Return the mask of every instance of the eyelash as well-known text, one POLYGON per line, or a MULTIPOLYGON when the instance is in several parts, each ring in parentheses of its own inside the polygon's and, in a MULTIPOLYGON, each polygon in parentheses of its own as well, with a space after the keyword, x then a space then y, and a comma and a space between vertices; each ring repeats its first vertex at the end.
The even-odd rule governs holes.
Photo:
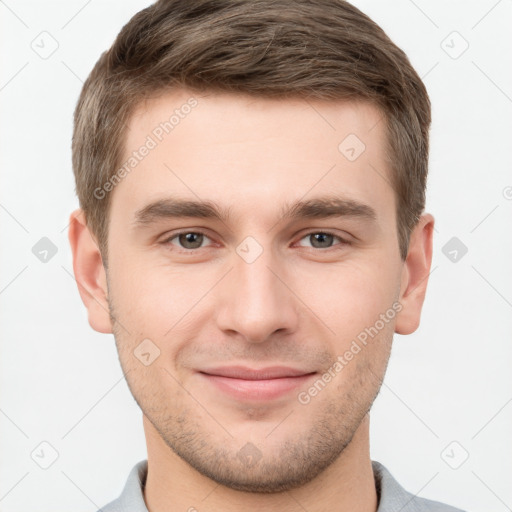
MULTIPOLYGON (((342 246, 350 245, 349 241, 344 239, 338 235, 329 231, 318 230, 320 231, 312 231, 307 233, 303 235, 300 239, 301 240, 315 234, 321 234, 331 236, 339 241, 340 243, 327 248, 321 248, 309 247, 312 249, 316 249, 316 251, 327 252, 331 250, 336 250, 337 245, 342 246)), ((164 246, 171 245, 171 241, 179 237, 180 235, 194 233, 192 234, 202 235, 207 238, 211 240, 211 239, 205 232, 198 230, 186 230, 174 234, 161 242, 164 246)), ((184 253, 192 253, 204 248, 206 247, 201 247, 194 249, 189 249, 177 247, 178 251, 184 253)))

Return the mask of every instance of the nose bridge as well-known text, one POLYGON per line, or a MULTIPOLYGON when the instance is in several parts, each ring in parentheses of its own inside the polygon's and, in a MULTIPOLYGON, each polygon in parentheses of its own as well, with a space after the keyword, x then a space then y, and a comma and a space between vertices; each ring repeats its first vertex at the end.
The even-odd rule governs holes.
POLYGON ((237 246, 233 259, 233 269, 229 276, 226 294, 218 316, 219 327, 224 330, 236 331, 248 341, 255 342, 263 342, 271 335, 278 330, 291 332, 296 329, 296 324, 298 319, 297 310, 293 295, 281 279, 285 281, 286 277, 280 275, 283 267, 270 247, 265 247, 252 237, 248 237, 237 246))

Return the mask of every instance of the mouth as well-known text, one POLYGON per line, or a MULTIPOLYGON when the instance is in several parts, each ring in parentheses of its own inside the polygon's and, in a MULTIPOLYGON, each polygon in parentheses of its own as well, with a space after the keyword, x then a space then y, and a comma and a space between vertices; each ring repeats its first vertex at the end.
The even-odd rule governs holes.
POLYGON ((317 373, 309 372, 291 367, 277 366, 257 369, 241 366, 230 366, 206 369, 199 372, 200 376, 217 389, 231 397, 244 401, 267 401, 284 396, 303 385, 317 373))

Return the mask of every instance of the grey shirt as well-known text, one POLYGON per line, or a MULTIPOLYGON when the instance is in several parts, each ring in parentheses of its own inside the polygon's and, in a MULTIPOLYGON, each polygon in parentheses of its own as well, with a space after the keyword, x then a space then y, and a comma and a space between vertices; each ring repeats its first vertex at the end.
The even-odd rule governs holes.
MULTIPOLYGON (((379 498, 378 512, 462 512, 461 510, 439 502, 417 497, 403 489, 384 466, 378 462, 372 461, 377 493, 379 498)), ((143 491, 147 474, 147 460, 142 460, 134 466, 129 475, 120 497, 101 508, 98 512, 148 512, 143 495, 143 491)))

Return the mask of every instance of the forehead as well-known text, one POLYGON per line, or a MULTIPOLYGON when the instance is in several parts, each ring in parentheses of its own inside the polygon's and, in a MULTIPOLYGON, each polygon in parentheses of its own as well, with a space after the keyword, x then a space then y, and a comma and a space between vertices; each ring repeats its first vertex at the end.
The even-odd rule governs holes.
POLYGON ((112 208, 122 208, 124 215, 133 215, 151 201, 162 199, 169 195, 196 200, 203 197, 241 215, 275 216, 282 212, 282 204, 319 195, 339 195, 345 199, 368 203, 376 210, 394 210, 395 202, 387 159, 383 116, 380 110, 366 101, 325 101, 296 99, 270 99, 231 94, 198 94, 183 89, 143 101, 135 111, 129 122, 121 165, 126 170, 113 191, 112 208))

